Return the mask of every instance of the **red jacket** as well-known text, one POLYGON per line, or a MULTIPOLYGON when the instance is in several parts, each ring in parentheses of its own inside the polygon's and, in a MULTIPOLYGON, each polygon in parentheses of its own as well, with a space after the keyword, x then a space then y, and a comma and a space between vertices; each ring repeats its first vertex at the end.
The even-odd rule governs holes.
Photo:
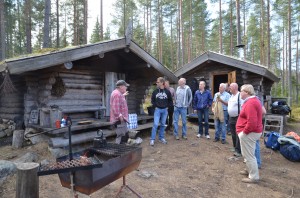
POLYGON ((236 129, 237 133, 239 133, 243 131, 245 134, 249 134, 250 132, 261 133, 263 129, 262 120, 262 106, 259 100, 255 97, 254 98, 250 98, 244 102, 244 103, 236 124, 236 129))

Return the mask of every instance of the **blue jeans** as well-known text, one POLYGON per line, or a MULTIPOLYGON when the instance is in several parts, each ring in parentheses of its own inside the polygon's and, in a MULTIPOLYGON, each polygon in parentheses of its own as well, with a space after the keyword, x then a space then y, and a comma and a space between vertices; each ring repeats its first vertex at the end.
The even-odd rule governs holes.
POLYGON ((165 128, 166 120, 168 113, 168 112, 167 108, 163 109, 157 108, 156 106, 154 114, 154 123, 152 129, 151 136, 151 140, 155 140, 156 138, 156 133, 158 126, 159 122, 160 123, 159 138, 160 139, 164 139, 164 132, 165 128))
POLYGON ((204 119, 205 135, 209 135, 209 131, 208 133, 209 127, 208 119, 209 115, 209 108, 203 108, 205 109, 197 110, 198 120, 199 129, 198 132, 200 135, 203 135, 203 119, 204 119))
POLYGON ((257 140, 256 143, 255 151, 255 155, 257 162, 258 168, 262 167, 261 166, 261 164, 262 160, 261 162, 260 149, 260 140, 257 140))
POLYGON ((178 127, 179 119, 179 115, 181 115, 182 123, 182 136, 186 136, 187 129, 186 125, 187 121, 186 115, 187 117, 187 107, 174 107, 174 122, 173 120, 174 128, 174 135, 177 136, 178 136, 178 127))
POLYGON ((220 133, 221 135, 221 139, 224 140, 226 139, 226 125, 228 117, 228 113, 227 111, 223 111, 224 113, 224 122, 220 122, 220 120, 218 119, 214 120, 215 128, 215 139, 220 139, 220 133))

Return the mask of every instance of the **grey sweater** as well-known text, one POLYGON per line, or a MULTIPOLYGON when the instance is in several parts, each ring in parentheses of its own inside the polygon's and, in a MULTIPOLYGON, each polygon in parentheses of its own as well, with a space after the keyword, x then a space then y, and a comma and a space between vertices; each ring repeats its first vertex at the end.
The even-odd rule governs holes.
POLYGON ((192 101, 192 92, 189 86, 187 85, 185 85, 184 88, 178 87, 176 91, 175 98, 175 102, 174 106, 179 107, 186 107, 190 106, 190 105, 192 101))

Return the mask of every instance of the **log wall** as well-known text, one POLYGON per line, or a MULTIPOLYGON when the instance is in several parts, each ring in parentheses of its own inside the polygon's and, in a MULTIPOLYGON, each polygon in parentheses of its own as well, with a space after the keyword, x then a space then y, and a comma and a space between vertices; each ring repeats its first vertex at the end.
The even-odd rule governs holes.
MULTIPOLYGON (((69 112, 72 111, 72 113, 65 113, 74 118, 86 118, 86 116, 93 117, 96 115, 91 112, 85 112, 84 109, 96 109, 104 106, 103 102, 104 98, 104 76, 101 72, 86 70, 68 70, 61 67, 56 67, 56 70, 51 69, 33 73, 36 75, 32 74, 26 76, 27 93, 24 96, 24 111, 25 124, 28 124, 30 116, 30 112, 36 107, 39 109, 45 109, 57 106, 63 111, 69 112), (61 96, 53 95, 53 88, 60 77, 64 84, 65 93, 61 96)), ((47 111, 40 111, 40 115, 42 112, 43 122, 43 126, 50 126, 50 119, 45 119, 45 117, 49 117, 51 115, 47 115, 47 111)))
MULTIPOLYGON (((17 117, 23 115, 24 111, 24 104, 23 100, 25 89, 25 85, 24 80, 22 77, 16 76, 10 76, 11 80, 13 84, 16 89, 16 91, 12 93, 4 95, 5 94, 1 94, 0 99, 0 118, 3 118, 13 120, 17 117)), ((2 77, 0 84, 1 85, 3 81, 2 77)))

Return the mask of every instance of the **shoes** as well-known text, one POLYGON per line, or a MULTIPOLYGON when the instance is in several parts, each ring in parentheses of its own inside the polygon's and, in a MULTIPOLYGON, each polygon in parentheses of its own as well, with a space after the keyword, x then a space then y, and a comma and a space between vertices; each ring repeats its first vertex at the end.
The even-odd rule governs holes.
POLYGON ((182 136, 183 139, 187 140, 187 136, 182 136))
POLYGON ((201 134, 197 134, 197 138, 201 138, 201 134))
POLYGON ((158 141, 161 142, 163 144, 167 144, 167 141, 163 138, 158 141))
POLYGON ((226 140, 222 140, 221 142, 222 144, 226 144, 227 143, 226 140))
POLYGON ((244 178, 243 177, 242 182, 247 183, 258 183, 259 182, 258 178, 256 181, 256 179, 244 178))
POLYGON ((221 140, 217 139, 216 137, 213 141, 213 142, 217 142, 221 140))
POLYGON ((177 136, 174 137, 176 138, 174 139, 179 140, 179 137, 177 136))
POLYGON ((247 170, 243 170, 239 172, 239 174, 248 176, 249 174, 249 172, 247 170))
POLYGON ((210 139, 210 136, 208 135, 205 136, 207 137, 205 138, 210 139))
POLYGON ((150 146, 154 146, 154 140, 150 140, 150 146))
POLYGON ((243 156, 240 154, 242 153, 235 152, 234 151, 234 156, 239 157, 243 156))

